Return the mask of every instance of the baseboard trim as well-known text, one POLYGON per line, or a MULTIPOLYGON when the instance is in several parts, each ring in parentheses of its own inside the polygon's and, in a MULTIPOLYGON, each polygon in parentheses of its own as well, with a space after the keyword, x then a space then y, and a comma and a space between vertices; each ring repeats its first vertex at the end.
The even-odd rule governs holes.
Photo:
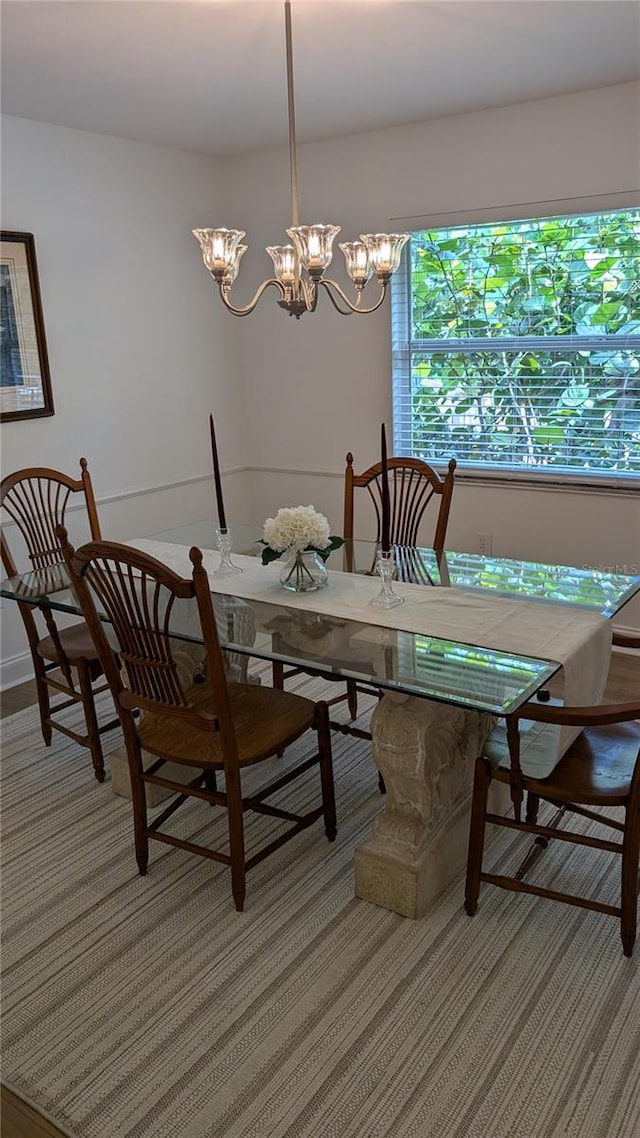
POLYGON ((0 662, 0 692, 16 686, 33 678, 33 665, 30 652, 28 652, 12 656, 0 662))

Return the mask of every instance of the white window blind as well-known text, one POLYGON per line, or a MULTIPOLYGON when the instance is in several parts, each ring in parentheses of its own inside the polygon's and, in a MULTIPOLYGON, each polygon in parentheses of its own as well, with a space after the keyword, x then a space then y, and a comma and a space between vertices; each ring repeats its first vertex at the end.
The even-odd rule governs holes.
POLYGON ((596 477, 633 482, 640 479, 640 209, 413 232, 400 271, 392 281, 392 336, 394 453, 412 455, 437 464, 455 456, 462 468, 547 477, 563 473, 586 479, 596 477))

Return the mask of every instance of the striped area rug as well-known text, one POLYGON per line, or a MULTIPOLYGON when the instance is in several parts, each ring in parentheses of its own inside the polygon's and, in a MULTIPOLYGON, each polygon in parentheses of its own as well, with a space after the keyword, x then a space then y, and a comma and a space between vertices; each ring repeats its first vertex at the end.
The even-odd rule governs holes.
MULTIPOLYGON (((636 1138, 640 1130, 640 956, 624 959, 615 919, 485 887, 473 921, 462 912, 463 880, 457 880, 426 918, 416 923, 353 898, 353 855, 381 805, 367 743, 334 736, 339 833, 331 847, 318 824, 250 873, 245 914, 234 912, 225 868, 153 842, 148 877, 136 875, 129 803, 94 781, 86 753, 60 735, 49 750, 42 745, 35 709, 3 721, 3 1080, 74 1138, 558 1138, 636 1138)), ((616 897, 616 862, 598 851, 550 849, 537 869, 560 888, 565 877, 581 877, 583 888, 616 897)), ((174 820, 184 834, 220 836, 224 817, 196 802, 174 820)), ((494 863, 514 863, 516 839, 505 832, 491 849, 494 863)), ((297 804, 316 795, 316 776, 290 796, 297 804)), ((274 820, 251 818, 249 827, 256 840, 274 820)))

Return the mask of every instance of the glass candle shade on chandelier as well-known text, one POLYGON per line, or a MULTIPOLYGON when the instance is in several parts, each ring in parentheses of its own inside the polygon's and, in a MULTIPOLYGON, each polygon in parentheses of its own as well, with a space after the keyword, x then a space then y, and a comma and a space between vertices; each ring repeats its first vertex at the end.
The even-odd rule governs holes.
POLYGON ((230 290, 238 275, 240 261, 248 246, 241 244, 245 231, 225 228, 192 230, 201 247, 204 263, 218 285, 220 298, 227 309, 237 316, 248 315, 254 310, 265 290, 272 286, 279 292, 278 305, 298 319, 305 312, 315 310, 320 288, 325 290, 337 311, 343 315, 372 313, 381 306, 385 298, 390 278, 399 266, 402 249, 408 239, 409 234, 361 234, 358 241, 339 243, 345 258, 346 271, 356 290, 353 302, 337 282, 323 276, 332 260, 334 238, 340 231, 340 226, 319 224, 300 226, 297 189, 295 120, 290 0, 285 0, 285 27, 292 226, 286 232, 294 244, 266 247, 273 262, 275 275, 262 282, 251 301, 245 307, 237 307, 230 301, 230 290), (376 301, 367 308, 363 303, 364 289, 374 274, 381 291, 376 301))

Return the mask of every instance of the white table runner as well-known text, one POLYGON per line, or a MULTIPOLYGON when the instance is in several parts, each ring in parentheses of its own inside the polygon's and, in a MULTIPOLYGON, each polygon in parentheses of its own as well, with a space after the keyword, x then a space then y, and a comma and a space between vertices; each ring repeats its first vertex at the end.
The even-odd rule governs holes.
MULTIPOLYGON (((279 582, 280 562, 263 567, 259 558, 233 554, 233 560, 243 571, 232 577, 214 577, 211 572, 219 564, 220 554, 214 551, 202 551, 213 592, 304 610, 511 653, 555 661, 562 665, 565 684, 564 697, 567 704, 588 705, 600 702, 609 670, 611 643, 611 624, 605 617, 560 602, 554 603, 500 596, 454 587, 443 589, 394 581, 394 591, 405 597, 405 604, 389 610, 373 608, 368 603, 379 590, 378 578, 329 570, 329 585, 320 591, 304 594, 285 592, 279 582)), ((567 728, 556 739, 556 746, 549 747, 549 733, 546 729, 543 741, 535 729, 523 739, 522 769, 541 778, 548 774, 579 729, 567 728)), ((141 539, 128 543, 154 557, 184 577, 190 576, 192 569, 187 547, 141 539)))

